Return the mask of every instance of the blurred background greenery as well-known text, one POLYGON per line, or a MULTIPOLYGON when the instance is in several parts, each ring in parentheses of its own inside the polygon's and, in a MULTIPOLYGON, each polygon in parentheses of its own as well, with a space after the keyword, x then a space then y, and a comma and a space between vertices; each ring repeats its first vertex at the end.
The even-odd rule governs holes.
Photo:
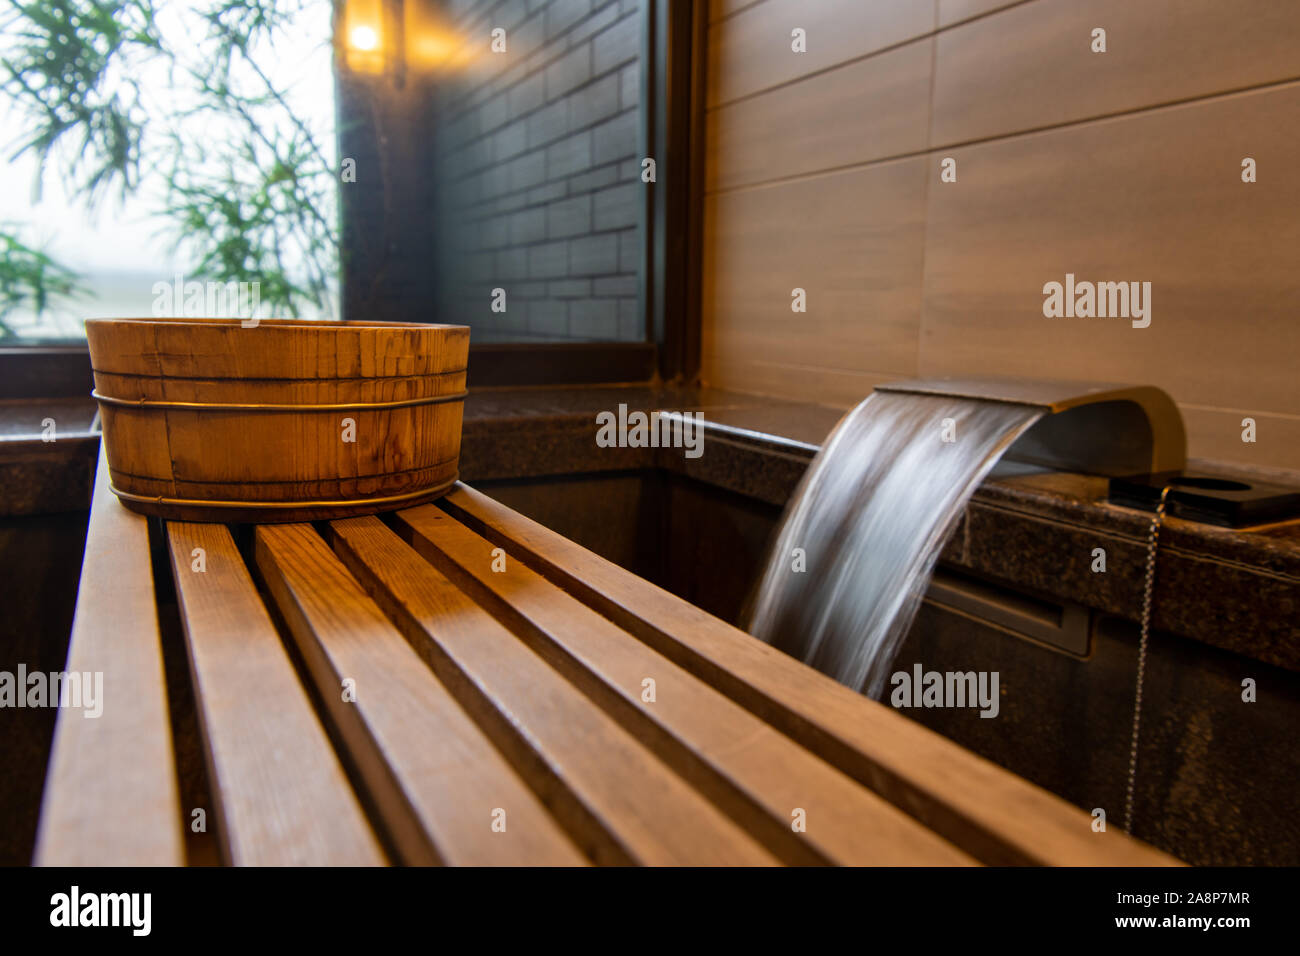
POLYGON ((0 137, 10 200, 0 208, 0 340, 7 344, 82 335, 81 322, 91 315, 148 314, 154 283, 174 280, 258 283, 263 314, 333 317, 337 312, 339 247, 332 55, 334 7, 330 0, 3 0, 0 24, 0 137))

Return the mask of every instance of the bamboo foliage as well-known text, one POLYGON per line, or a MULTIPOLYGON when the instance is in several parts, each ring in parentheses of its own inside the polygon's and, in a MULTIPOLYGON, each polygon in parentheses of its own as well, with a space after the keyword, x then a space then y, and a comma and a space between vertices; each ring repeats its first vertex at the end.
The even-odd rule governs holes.
MULTIPOLYGON (((330 0, 199 0, 192 4, 158 4, 151 0, 0 0, 0 25, 5 39, 0 47, 0 100, 19 127, 7 145, 12 159, 30 153, 37 161, 36 200, 50 176, 91 216, 107 201, 146 201, 162 235, 171 240, 190 277, 200 280, 258 282, 266 309, 282 314, 329 314, 338 268, 337 187, 332 130, 302 116, 273 74, 277 42, 320 25, 322 44, 329 42, 330 0)), ((38 314, 80 290, 73 269, 35 248, 25 233, 31 222, 0 228, 0 322, 24 305, 38 314)))

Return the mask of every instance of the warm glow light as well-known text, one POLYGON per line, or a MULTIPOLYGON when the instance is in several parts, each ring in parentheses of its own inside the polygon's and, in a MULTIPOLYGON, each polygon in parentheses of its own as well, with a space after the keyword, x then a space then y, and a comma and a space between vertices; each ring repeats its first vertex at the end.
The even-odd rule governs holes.
POLYGON ((354 73, 374 75, 381 75, 392 65, 389 61, 393 50, 384 48, 392 46, 393 36, 386 33, 389 28, 385 15, 384 0, 342 0, 343 16, 340 35, 342 50, 347 68, 354 73))
POLYGON ((470 53, 481 46, 447 28, 439 15, 437 6, 428 0, 406 0, 391 4, 386 0, 342 0, 343 17, 339 34, 340 52, 347 69, 353 74, 388 75, 399 87, 409 76, 418 78, 431 76, 441 71, 464 68, 469 65, 470 53))
POLYGON ((349 45, 354 49, 359 51, 368 52, 377 50, 379 43, 378 33, 373 27, 365 25, 353 26, 349 34, 349 45))
POLYGON ((406 35, 407 43, 407 56, 409 65, 415 70, 431 70, 449 63, 452 55, 463 44, 459 38, 451 34, 430 30, 423 32, 408 31, 406 35))

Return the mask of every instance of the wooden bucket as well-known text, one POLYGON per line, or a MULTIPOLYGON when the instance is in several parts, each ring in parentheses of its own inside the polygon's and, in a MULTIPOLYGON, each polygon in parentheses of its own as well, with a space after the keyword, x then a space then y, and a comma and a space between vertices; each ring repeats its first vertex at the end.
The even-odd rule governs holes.
POLYGON ((304 521, 378 512, 423 503, 444 494, 456 482, 470 331, 466 326, 266 319, 245 327, 238 319, 159 319, 91 319, 86 326, 113 492, 133 511, 180 520, 235 522, 304 521))

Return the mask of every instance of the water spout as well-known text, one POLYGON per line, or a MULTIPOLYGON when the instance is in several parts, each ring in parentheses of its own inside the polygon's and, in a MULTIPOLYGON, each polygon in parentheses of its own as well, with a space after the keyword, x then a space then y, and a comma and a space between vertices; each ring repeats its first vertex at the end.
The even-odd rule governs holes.
POLYGON ((761 580, 749 622, 750 632, 827 674, 878 699, 886 689, 894 657, 916 613, 938 557, 976 487, 1005 454, 1027 462, 1101 474, 1128 474, 1183 467, 1185 452, 1182 422, 1170 398, 1156 388, 968 381, 903 382, 882 387, 842 419, 821 450, 795 494, 761 580))

